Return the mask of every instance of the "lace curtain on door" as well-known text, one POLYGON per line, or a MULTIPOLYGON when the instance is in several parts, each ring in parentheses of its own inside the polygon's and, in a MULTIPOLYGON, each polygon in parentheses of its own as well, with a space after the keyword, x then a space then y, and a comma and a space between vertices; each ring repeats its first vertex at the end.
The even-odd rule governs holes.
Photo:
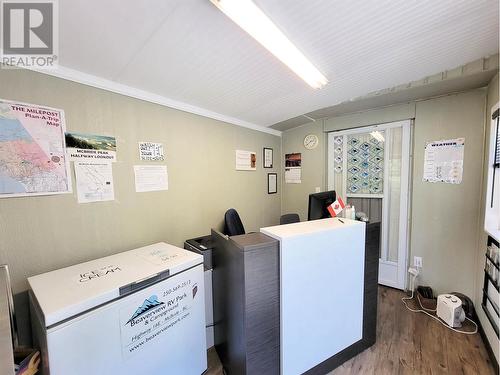
MULTIPOLYGON (((336 173, 347 173, 346 190, 346 194, 383 194, 384 178, 384 145, 383 138, 376 139, 370 134, 349 135, 344 145, 344 137, 335 137, 334 141, 336 145, 335 150, 336 155, 334 169, 336 173), (343 170, 345 164, 344 157, 347 158, 346 171, 343 170)), ((379 137, 383 137, 383 132, 377 132, 379 137)))

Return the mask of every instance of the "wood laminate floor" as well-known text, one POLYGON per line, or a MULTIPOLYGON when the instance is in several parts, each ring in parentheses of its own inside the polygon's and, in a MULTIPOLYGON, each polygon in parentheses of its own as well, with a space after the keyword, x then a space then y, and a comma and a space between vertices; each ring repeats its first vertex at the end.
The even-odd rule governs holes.
MULTIPOLYGON (((459 334, 448 329, 435 320, 422 313, 413 313, 406 309, 401 300, 405 294, 398 290, 379 286, 377 334, 377 340, 376 344, 333 371, 328 375, 367 374, 445 374, 454 375, 458 374, 491 375, 495 374, 486 349, 479 334, 471 335, 459 334)), ((470 325, 463 328, 471 329, 470 325)))
MULTIPOLYGON (((406 295, 402 292, 391 288, 379 287, 377 335, 376 344, 328 374, 333 375, 374 374, 378 375, 403 374, 440 374, 455 375, 460 374, 469 375, 494 375, 495 373, 480 335, 465 335, 453 332, 424 314, 411 312, 406 309, 401 301, 401 297, 406 295)), ((223 375, 222 367, 213 347, 209 352, 209 369, 206 375, 223 375)))

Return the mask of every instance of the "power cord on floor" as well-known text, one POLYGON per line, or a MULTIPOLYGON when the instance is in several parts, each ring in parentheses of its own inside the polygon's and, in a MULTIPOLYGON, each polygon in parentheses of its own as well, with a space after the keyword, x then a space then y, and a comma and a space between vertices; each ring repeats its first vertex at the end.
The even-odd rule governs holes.
POLYGON ((447 328, 451 330, 462 334, 466 334, 470 335, 478 333, 478 327, 476 323, 472 320, 467 317, 464 318, 472 323, 475 327, 474 331, 467 331, 459 330, 449 326, 437 317, 429 313, 428 311, 434 312, 437 309, 428 309, 423 307, 419 297, 417 294, 417 299, 421 309, 413 309, 408 306, 406 301, 414 299, 414 286, 416 278, 419 273, 412 273, 413 278, 411 280, 411 297, 402 297, 402 301, 407 309, 410 311, 418 313, 423 313, 436 320, 440 323, 447 328))

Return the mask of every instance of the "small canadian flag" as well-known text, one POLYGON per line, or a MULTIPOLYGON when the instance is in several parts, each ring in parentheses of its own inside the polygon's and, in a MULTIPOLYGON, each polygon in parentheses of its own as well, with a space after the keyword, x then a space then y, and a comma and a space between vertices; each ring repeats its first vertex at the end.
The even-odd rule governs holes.
POLYGON ((332 217, 336 217, 344 209, 345 205, 341 198, 342 197, 338 197, 336 201, 335 201, 330 205, 327 208, 329 212, 332 217))

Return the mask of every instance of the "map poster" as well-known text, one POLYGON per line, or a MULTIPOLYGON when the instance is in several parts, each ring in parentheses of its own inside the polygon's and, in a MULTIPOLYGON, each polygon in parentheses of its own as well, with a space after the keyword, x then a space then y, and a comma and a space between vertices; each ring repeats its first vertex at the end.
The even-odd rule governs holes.
POLYGON ((85 134, 74 132, 66 132, 65 137, 68 158, 72 161, 99 161, 116 162, 116 141, 115 137, 89 134, 85 134))
POLYGON ((69 163, 65 155, 65 141, 64 136, 65 130, 64 111, 36 105, 13 102, 0 99, 0 198, 8 197, 42 195, 68 193, 72 191, 69 163))
POLYGON ((114 200, 114 188, 112 172, 112 164, 108 162, 82 162, 74 162, 77 191, 78 203, 85 203, 114 200))

